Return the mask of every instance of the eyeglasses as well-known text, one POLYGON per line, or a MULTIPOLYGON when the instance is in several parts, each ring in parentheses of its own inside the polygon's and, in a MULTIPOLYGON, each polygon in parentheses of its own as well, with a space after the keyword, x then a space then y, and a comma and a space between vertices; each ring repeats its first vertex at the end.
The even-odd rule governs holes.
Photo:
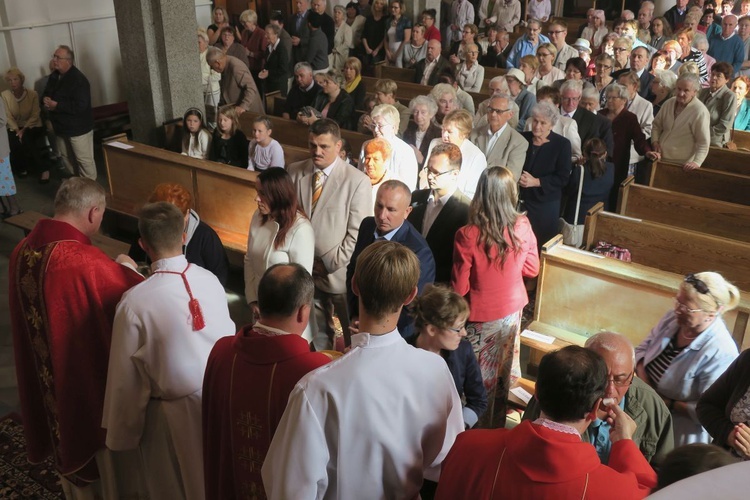
POLYGON ((436 179, 444 175, 452 172, 457 171, 457 169, 453 169, 443 172, 437 172, 433 170, 429 167, 427 170, 427 176, 430 177, 430 176, 436 179))
POLYGON ((676 310, 681 311, 685 313, 695 313, 700 312, 703 310, 701 309, 692 309, 688 307, 687 306, 687 305, 681 302, 675 297, 673 300, 674 300, 674 306, 676 310))
POLYGON ((458 334, 460 334, 462 330, 464 330, 466 326, 465 324, 464 324, 457 328, 445 327, 444 329, 455 333, 458 334))
POLYGON ((487 109, 487 114, 493 113, 500 114, 501 114, 511 110, 509 109, 501 109, 493 108, 488 106, 487 109))
POLYGON ((699 293, 703 294, 708 295, 715 301, 718 306, 721 306, 721 302, 711 293, 709 288, 707 284, 701 280, 697 278, 694 274, 688 274, 684 280, 687 283, 692 285, 699 293))
POLYGON ((613 377, 607 379, 607 385, 612 382, 615 386, 620 387, 626 386, 630 384, 634 376, 634 372, 630 372, 632 373, 628 375, 620 375, 613 377))

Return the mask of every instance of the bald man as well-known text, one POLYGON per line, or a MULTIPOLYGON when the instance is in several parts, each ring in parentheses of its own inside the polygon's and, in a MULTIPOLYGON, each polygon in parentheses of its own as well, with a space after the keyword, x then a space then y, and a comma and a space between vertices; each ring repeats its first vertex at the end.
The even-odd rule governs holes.
MULTIPOLYGON (((671 415, 665 403, 651 387, 634 375, 635 360, 634 349, 630 341, 623 335, 612 332, 601 332, 587 339, 585 347, 603 356, 608 369, 608 381, 605 391, 605 398, 614 398, 616 402, 637 424, 637 429, 632 438, 651 465, 657 467, 674 447, 671 415)), ((607 464, 612 443, 609 439, 609 426, 604 419, 607 413, 600 410, 596 419, 581 437, 594 445, 603 464, 607 464)), ((540 409, 536 398, 532 398, 524 414, 523 420, 534 420, 539 417, 540 409)))
POLYGON ((448 61, 440 55, 442 48, 440 41, 436 40, 429 40, 426 55, 424 59, 416 63, 415 68, 415 77, 414 82, 424 85, 435 86, 439 81, 439 76, 446 73, 451 74, 451 68, 448 61))

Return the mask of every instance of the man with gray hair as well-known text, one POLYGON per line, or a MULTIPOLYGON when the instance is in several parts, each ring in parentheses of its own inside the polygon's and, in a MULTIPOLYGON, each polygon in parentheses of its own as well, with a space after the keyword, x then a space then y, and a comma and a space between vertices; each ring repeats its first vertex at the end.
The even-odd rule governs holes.
MULTIPOLYGON (((634 375, 635 365, 635 355, 633 346, 626 336, 612 332, 601 332, 589 337, 584 346, 602 356, 608 368, 608 378, 604 397, 613 399, 620 408, 636 422, 637 429, 632 438, 644 457, 656 468, 674 447, 671 414, 661 397, 647 384, 634 375)), ((594 445, 603 464, 607 464, 612 444, 610 440, 610 426, 606 421, 606 412, 600 409, 596 419, 582 435, 583 439, 594 445)), ((537 399, 532 398, 522 419, 532 421, 539 416, 540 410, 537 399)))
POLYGON ((294 82, 287 96, 286 103, 286 107, 282 117, 289 119, 296 120, 301 109, 307 106, 312 106, 317 96, 322 90, 313 77, 313 68, 308 62, 298 62, 294 67, 294 82))
POLYGON ((510 125, 510 120, 514 116, 514 112, 510 105, 512 98, 507 94, 497 94, 490 98, 490 102, 487 108, 487 125, 478 127, 473 130, 470 139, 486 156, 488 165, 507 167, 513 174, 515 179, 519 181, 526 158, 526 153, 528 149, 528 141, 510 125))
POLYGON ((105 433, 101 428, 110 341, 116 305, 125 291, 143 280, 142 276, 117 262, 132 262, 127 256, 119 256, 116 262, 92 244, 91 238, 98 233, 105 207, 105 190, 94 180, 76 177, 63 182, 55 197, 53 218, 40 220, 28 236, 17 245, 9 259, 10 311, 16 371, 28 458, 34 464, 52 456, 64 488, 82 495, 108 489, 129 496, 138 493, 139 484, 116 484, 118 475, 129 468, 121 460, 121 454, 108 451, 105 446, 105 433))
POLYGON ((264 113, 263 103, 254 80, 247 65, 235 57, 226 55, 218 47, 210 47, 207 52, 206 61, 213 70, 221 74, 220 88, 221 92, 220 105, 230 104, 235 105, 239 114, 248 111, 260 114, 264 113))
MULTIPOLYGON (((480 103, 474 116, 474 128, 477 128, 487 124, 487 110, 492 96, 503 94, 509 95, 509 91, 507 82, 504 76, 496 76, 489 81, 489 88, 491 97, 480 103)), ((513 111, 513 115, 509 122, 514 129, 515 129, 518 123, 518 119, 519 109, 517 104, 511 98, 511 107, 513 111)))
POLYGON ((585 144, 587 140, 595 137, 600 139, 605 142, 609 154, 611 157, 614 148, 614 144, 611 121, 604 117, 591 112, 580 106, 583 91, 583 87, 581 81, 569 80, 562 84, 560 89, 561 97, 560 113, 564 116, 572 117, 576 121, 578 128, 578 132, 581 139, 581 144, 585 144))

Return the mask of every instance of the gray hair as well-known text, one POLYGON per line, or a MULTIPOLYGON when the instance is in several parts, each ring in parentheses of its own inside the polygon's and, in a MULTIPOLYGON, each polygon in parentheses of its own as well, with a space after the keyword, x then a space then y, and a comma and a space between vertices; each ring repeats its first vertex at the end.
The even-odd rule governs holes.
POLYGON ((454 99, 456 99, 456 90, 452 85, 444 83, 436 85, 430 93, 430 97, 437 101, 445 94, 451 94, 454 99))
POLYGON ((506 99, 508 103, 508 105, 512 110, 512 103, 514 102, 513 98, 509 94, 503 93, 498 93, 500 94, 493 95, 488 99, 488 103, 495 99, 506 99))
POLYGON ((612 83, 614 84, 609 85, 606 91, 606 94, 612 94, 616 97, 619 97, 628 100, 629 98, 629 92, 625 86, 617 83, 612 83))
POLYGON ((591 87, 584 89, 581 95, 581 99, 596 99, 598 102, 600 98, 599 92, 594 88, 589 88, 591 87))
POLYGON ((344 6, 342 5, 336 5, 332 8, 334 12, 339 11, 343 14, 342 15, 346 16, 346 11, 344 6))
POLYGON ((412 114, 417 106, 424 106, 427 110, 430 117, 434 117, 436 115, 438 108, 437 104, 435 100, 428 96, 420 95, 411 100, 409 104, 409 109, 412 114))
POLYGON ((677 78, 677 82, 684 81, 690 82, 692 84, 693 90, 697 92, 701 89, 701 85, 700 81, 699 76, 689 72, 684 73, 677 78))
POLYGON ((575 91, 580 96, 583 92, 583 82, 578 80, 567 80, 562 83, 560 90, 561 94, 566 91, 570 90, 575 91))
POLYGON ((280 26, 273 24, 270 24, 266 25, 265 29, 270 29, 274 34, 278 36, 280 33, 282 28, 280 26))
POLYGON ((293 69, 294 74, 295 74, 300 70, 304 70, 309 73, 313 73, 313 69, 310 63, 306 62, 302 61, 304 62, 300 62, 296 63, 293 69))
POLYGON ((207 45, 209 42, 209 38, 204 28, 200 28, 197 30, 197 34, 198 38, 201 38, 207 45))
POLYGON ((629 356, 635 364, 635 354, 633 346, 629 339, 623 335, 618 333, 605 331, 593 335, 586 341, 584 347, 599 353, 603 352, 614 353, 629 356))
POLYGON ((693 37, 692 46, 702 52, 707 51, 709 47, 709 43, 705 34, 701 32, 696 32, 693 37))
POLYGON ((62 183, 56 194, 54 201, 54 215, 75 214, 80 214, 94 207, 104 207, 106 203, 106 193, 103 187, 95 181, 86 178, 78 177, 72 177, 62 183))
POLYGON ((540 102, 535 105, 531 108, 530 116, 544 119, 550 123, 553 127, 556 124, 560 116, 559 110, 555 106, 548 102, 540 102))
POLYGON ((257 24, 258 17, 256 12, 252 10, 248 9, 248 10, 243 11, 240 15, 239 19, 240 23, 251 22, 249 23, 257 24))
POLYGON ((400 123, 400 115, 398 109, 392 105, 388 104, 381 104, 374 107, 370 114, 371 118, 381 117, 388 123, 392 125, 397 133, 400 123))
POLYGON ((663 88, 667 88, 671 91, 675 88, 677 77, 674 72, 667 70, 656 70, 654 73, 654 77, 659 80, 658 84, 663 88))
POLYGON ((73 51, 70 46, 66 45, 59 45, 58 48, 59 49, 65 50, 69 56, 72 64, 75 62, 75 55, 73 51))
POLYGON ((507 83, 504 76, 500 75, 502 76, 497 76, 492 78, 489 83, 490 84, 494 83, 501 82, 507 87, 507 83))
POLYGON ((223 51, 217 47, 212 46, 207 49, 206 56, 206 60, 209 65, 213 63, 218 60, 222 59, 225 55, 223 51))

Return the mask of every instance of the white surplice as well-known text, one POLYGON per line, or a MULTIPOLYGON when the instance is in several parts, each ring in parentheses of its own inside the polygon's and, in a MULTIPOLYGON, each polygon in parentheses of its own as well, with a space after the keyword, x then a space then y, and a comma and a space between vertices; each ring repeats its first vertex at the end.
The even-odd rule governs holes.
POLYGON ((172 258, 158 260, 152 264, 153 275, 124 294, 118 306, 114 321, 102 426, 107 429, 106 445, 113 450, 140 449, 143 460, 144 475, 151 498, 204 499, 201 415, 201 397, 203 377, 209 354, 218 338, 235 334, 235 325, 230 318, 224 289, 213 273, 191 264, 185 273, 193 297, 198 300, 205 323, 204 329, 194 331, 189 306, 190 297, 181 274, 189 265, 183 254, 172 258))
POLYGON ((464 428, 461 403, 447 365, 439 355, 412 347, 395 331, 379 336, 362 333, 352 336, 352 349, 348 354, 304 376, 291 393, 288 405, 273 439, 262 469, 263 482, 269 499, 299 499, 416 498, 424 478, 434 481, 439 479, 440 467, 456 437, 464 428))

